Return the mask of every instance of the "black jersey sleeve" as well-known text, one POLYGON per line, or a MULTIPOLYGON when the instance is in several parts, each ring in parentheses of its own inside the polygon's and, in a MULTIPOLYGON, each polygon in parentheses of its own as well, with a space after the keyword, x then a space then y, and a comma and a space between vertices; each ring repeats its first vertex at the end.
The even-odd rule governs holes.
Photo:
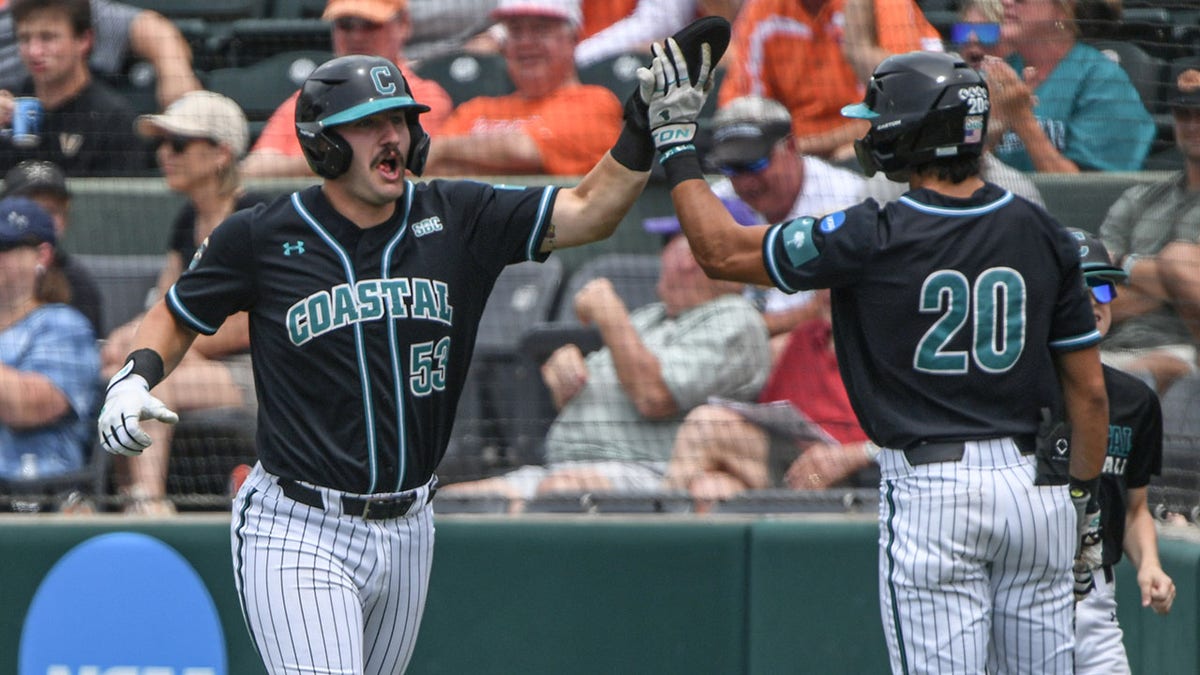
POLYGON ((815 288, 835 288, 853 283, 878 249, 881 217, 878 204, 871 198, 859 205, 821 217, 804 216, 777 224, 769 229, 763 241, 763 257, 768 273, 777 287, 788 293, 815 288))
POLYGON ((1161 474, 1163 447, 1163 427, 1161 405, 1155 392, 1138 379, 1130 377, 1131 385, 1138 388, 1138 405, 1131 411, 1131 417, 1138 420, 1134 427, 1131 451, 1125 475, 1127 488, 1140 488, 1148 485, 1152 475, 1161 474))
POLYGON ((1055 258, 1060 268, 1060 282, 1054 317, 1049 336, 1049 347, 1056 351, 1072 351, 1098 344, 1102 337, 1096 327, 1089 294, 1084 283, 1077 245, 1066 230, 1054 223, 1048 229, 1053 239, 1055 258))
POLYGON ((539 186, 533 187, 493 185, 472 181, 459 181, 446 185, 451 213, 457 211, 468 251, 480 266, 496 275, 505 265, 530 260, 544 261, 549 254, 540 251, 543 239, 551 228, 550 218, 559 188, 555 186, 539 186))
POLYGON ((254 301, 254 263, 252 234, 254 220, 266 210, 260 206, 253 209, 237 212, 220 224, 200 247, 182 276, 168 291, 166 299, 168 308, 184 323, 201 334, 213 335, 228 316, 251 307, 254 301))

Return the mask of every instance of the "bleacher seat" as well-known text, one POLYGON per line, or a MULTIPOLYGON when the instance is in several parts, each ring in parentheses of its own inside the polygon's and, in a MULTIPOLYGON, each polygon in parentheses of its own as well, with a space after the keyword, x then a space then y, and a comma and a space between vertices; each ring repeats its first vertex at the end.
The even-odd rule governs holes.
POLYGON ((281 18, 321 18, 328 0, 272 0, 269 16, 281 18))
POLYGON ((331 57, 331 53, 319 51, 299 51, 278 54, 248 66, 218 69, 204 74, 202 78, 207 89, 230 97, 242 107, 248 119, 252 121, 265 121, 280 104, 298 90, 312 70, 331 57))
POLYGON ((508 74, 504 57, 497 54, 475 54, 462 51, 450 53, 423 59, 415 65, 415 72, 419 77, 436 81, 446 90, 455 106, 477 96, 500 96, 514 92, 514 87, 508 74))
POLYGON ((72 257, 91 273, 100 291, 103 310, 103 322, 102 331, 105 336, 115 327, 122 325, 144 311, 149 295, 154 289, 165 260, 163 254, 149 255, 76 254, 72 257))
POLYGON ((1163 430, 1163 459, 1161 476, 1152 479, 1147 491, 1149 506, 1157 510, 1183 514, 1195 523, 1200 523, 1200 375, 1193 375, 1176 381, 1162 398, 1163 430))
MULTIPOLYGON (((24 479, 0 479, 0 509, 24 510, 33 507, 40 511, 57 511, 74 495, 98 501, 105 495, 107 488, 107 479, 110 462, 108 453, 95 440, 90 439, 83 449, 86 462, 80 469, 58 475, 24 479)), ((107 383, 98 380, 97 385, 98 391, 96 409, 90 416, 94 419, 102 402, 102 393, 107 383)))
POLYGON ((152 64, 144 60, 134 60, 119 74, 100 77, 98 79, 111 87, 126 100, 137 114, 149 114, 158 112, 159 108, 157 98, 157 73, 152 64))
POLYGON ((591 280, 601 277, 608 278, 616 291, 630 311, 657 300, 657 284, 660 268, 660 257, 656 254, 605 253, 595 256, 581 265, 570 277, 564 290, 555 314, 555 321, 572 322, 577 320, 574 310, 573 299, 576 293, 591 280))
POLYGON ((529 328, 547 320, 562 281, 563 269, 561 261, 552 257, 542 263, 528 262, 507 266, 497 280, 481 318, 472 362, 460 400, 454 431, 439 473, 452 480, 480 477, 528 461, 528 456, 518 457, 513 447, 535 445, 544 431, 542 420, 527 420, 528 402, 515 392, 516 383, 524 380, 528 365, 521 357, 519 347, 522 336, 529 328))
POLYGON ((1161 58, 1151 55, 1137 45, 1126 41, 1104 40, 1090 41, 1090 45, 1098 50, 1122 67, 1132 82, 1148 111, 1153 114, 1163 112, 1162 88, 1165 77, 1166 62, 1161 58))
POLYGON ((621 102, 625 101, 638 85, 636 72, 639 67, 649 67, 650 55, 639 53, 625 53, 612 56, 579 69, 578 76, 581 83, 607 87, 621 102))
POLYGON ((231 66, 245 67, 283 53, 322 52, 332 56, 332 41, 329 24, 319 19, 303 18, 269 18, 238 19, 229 25, 228 36, 228 57, 231 66))

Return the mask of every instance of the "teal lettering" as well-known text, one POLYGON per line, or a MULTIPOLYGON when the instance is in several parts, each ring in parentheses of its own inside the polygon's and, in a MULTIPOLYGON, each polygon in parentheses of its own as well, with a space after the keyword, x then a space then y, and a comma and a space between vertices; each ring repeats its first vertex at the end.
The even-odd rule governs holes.
POLYGON ((420 278, 413 279, 413 295, 412 318, 432 319, 436 317, 437 311, 435 296, 430 284, 429 280, 420 278))
POLYGON ((306 309, 312 334, 315 338, 331 329, 331 317, 330 296, 327 291, 319 291, 308 298, 306 302, 306 309))
POLYGON ((332 288, 333 312, 333 327, 341 327, 359 321, 359 317, 352 293, 348 284, 341 284, 332 288))
POLYGON ((410 295, 410 285, 408 279, 385 279, 379 281, 381 290, 387 299, 389 310, 389 316, 393 318, 405 318, 408 314, 404 299, 410 295))
POLYGON ((452 323, 452 315, 453 309, 448 300, 448 285, 440 281, 434 281, 433 286, 437 296, 439 310, 436 319, 448 325, 452 323))
POLYGON ((359 305, 360 320, 367 321, 381 318, 384 312, 383 303, 379 296, 379 280, 361 281, 356 288, 357 298, 359 305))
POLYGON ((287 313, 287 323, 290 339, 293 344, 298 346, 303 344, 309 340, 312 336, 309 331, 308 318, 305 306, 305 300, 296 303, 290 307, 287 313))

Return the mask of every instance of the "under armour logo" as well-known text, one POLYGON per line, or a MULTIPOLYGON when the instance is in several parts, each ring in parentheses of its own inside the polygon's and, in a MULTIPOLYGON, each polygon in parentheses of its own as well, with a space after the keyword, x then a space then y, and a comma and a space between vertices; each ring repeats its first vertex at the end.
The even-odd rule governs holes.
POLYGON ((284 256, 290 256, 294 253, 298 255, 301 255, 305 253, 305 246, 303 240, 298 240, 293 244, 285 241, 282 245, 284 256))

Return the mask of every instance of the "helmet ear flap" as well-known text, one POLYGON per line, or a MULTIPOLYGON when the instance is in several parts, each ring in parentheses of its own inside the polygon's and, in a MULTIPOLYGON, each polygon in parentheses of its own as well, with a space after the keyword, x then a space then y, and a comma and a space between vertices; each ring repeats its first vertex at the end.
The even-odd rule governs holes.
POLYGON ((411 139, 406 168, 416 176, 421 176, 426 165, 430 144, 430 136, 422 129, 414 114, 409 123, 409 127, 411 139))
POLYGON ((338 177, 349 168, 352 151, 349 145, 339 134, 322 128, 316 123, 297 123, 296 128, 303 153, 310 167, 318 176, 331 179, 338 177))
POLYGON ((874 155, 869 141, 870 135, 869 131, 867 135, 854 141, 854 148, 856 156, 864 175, 868 178, 873 176, 882 168, 874 155))

